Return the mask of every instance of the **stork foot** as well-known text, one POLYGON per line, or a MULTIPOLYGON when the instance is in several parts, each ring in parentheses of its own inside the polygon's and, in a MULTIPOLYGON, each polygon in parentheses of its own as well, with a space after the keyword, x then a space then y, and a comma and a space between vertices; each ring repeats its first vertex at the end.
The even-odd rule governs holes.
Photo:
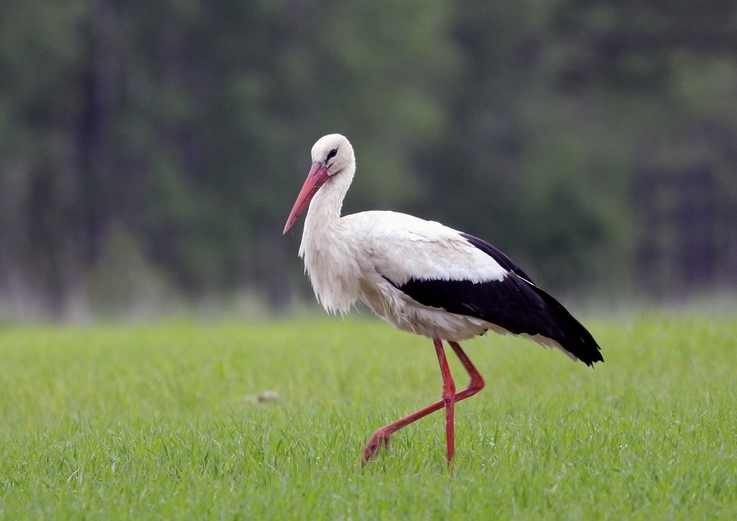
POLYGON ((391 435, 386 432, 384 428, 380 428, 374 433, 366 445, 363 452, 361 465, 363 466, 377 455, 382 445, 388 450, 389 449, 390 437, 391 435))

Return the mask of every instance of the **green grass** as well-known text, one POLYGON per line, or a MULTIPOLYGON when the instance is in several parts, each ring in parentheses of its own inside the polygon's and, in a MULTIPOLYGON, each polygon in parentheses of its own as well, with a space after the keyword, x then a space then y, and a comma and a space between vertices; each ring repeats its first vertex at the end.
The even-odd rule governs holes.
MULTIPOLYGON (((396 433, 390 450, 362 469, 359 455, 370 434, 377 428, 437 399, 442 385, 431 341, 395 331, 375 320, 325 318, 318 320, 253 325, 180 323, 142 326, 49 327, 13 326, 0 330, 0 518, 9 519, 658 519, 736 519, 737 510, 737 320, 652 316, 630 321, 586 321, 604 349, 605 362, 592 371, 558 353, 515 338, 491 336, 463 344, 488 383, 485 391, 456 407, 457 451, 453 478, 446 469, 442 412, 396 433), (251 398, 267 390, 278 392, 280 399, 261 403, 251 398)), ((460 388, 468 380, 459 364, 450 360, 460 388)))

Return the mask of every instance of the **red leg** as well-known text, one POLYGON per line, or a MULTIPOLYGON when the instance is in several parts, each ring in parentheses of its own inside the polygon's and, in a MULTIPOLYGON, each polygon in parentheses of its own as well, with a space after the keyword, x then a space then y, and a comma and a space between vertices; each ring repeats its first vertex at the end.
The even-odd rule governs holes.
POLYGON ((434 338, 434 343, 440 367, 443 380, 442 399, 445 409, 446 427, 447 461, 449 466, 454 453, 454 421, 455 389, 455 384, 452 377, 443 348, 442 341, 434 338))
MULTIPOLYGON (((400 429, 428 415, 445 407, 445 398, 406 417, 379 429, 372 435, 363 452, 362 465, 374 458, 382 445, 388 449, 391 435, 400 429)), ((473 396, 481 390, 485 384, 483 379, 457 342, 449 342, 449 343, 467 371, 471 379, 469 385, 463 390, 453 396, 453 402, 457 402, 473 396)), ((433 339, 440 361, 440 352, 444 354, 440 339, 433 339), (437 350, 440 344, 440 351, 437 350)), ((446 408, 446 436, 448 442, 448 421, 446 408)), ((448 444, 449 453, 451 452, 450 444, 448 444)), ((445 390, 445 376, 444 378, 444 392, 445 390)), ((452 458, 452 453, 448 459, 452 458)))
POLYGON ((484 388, 485 382, 475 367, 457 342, 449 341, 449 343, 458 357, 471 378, 470 382, 466 389, 457 394, 455 398, 456 402, 472 396, 476 394, 484 388))

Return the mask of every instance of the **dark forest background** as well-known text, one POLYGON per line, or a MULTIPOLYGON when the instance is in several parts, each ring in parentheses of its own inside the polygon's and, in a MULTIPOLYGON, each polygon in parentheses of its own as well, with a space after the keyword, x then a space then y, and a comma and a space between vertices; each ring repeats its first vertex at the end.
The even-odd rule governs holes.
POLYGON ((281 229, 310 164, 309 148, 323 133, 347 134, 357 150, 358 174, 343 210, 394 209, 437 220, 484 238, 504 250, 544 286, 569 295, 622 296, 664 301, 737 290, 737 4, 732 0, 462 0, 218 0, 27 0, 0 2, 0 316, 9 319, 71 319, 90 316, 154 316, 183 303, 218 303, 284 312, 313 298, 296 254, 302 225, 283 237, 281 229))

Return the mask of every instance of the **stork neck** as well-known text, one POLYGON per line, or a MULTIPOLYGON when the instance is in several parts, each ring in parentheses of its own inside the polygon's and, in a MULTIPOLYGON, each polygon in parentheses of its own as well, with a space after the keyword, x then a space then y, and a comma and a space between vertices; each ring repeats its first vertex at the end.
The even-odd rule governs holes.
POLYGON ((336 226, 340 218, 343 201, 352 181, 355 169, 354 165, 346 171, 337 174, 330 178, 321 188, 314 197, 310 204, 305 220, 305 229, 328 228, 336 226))

